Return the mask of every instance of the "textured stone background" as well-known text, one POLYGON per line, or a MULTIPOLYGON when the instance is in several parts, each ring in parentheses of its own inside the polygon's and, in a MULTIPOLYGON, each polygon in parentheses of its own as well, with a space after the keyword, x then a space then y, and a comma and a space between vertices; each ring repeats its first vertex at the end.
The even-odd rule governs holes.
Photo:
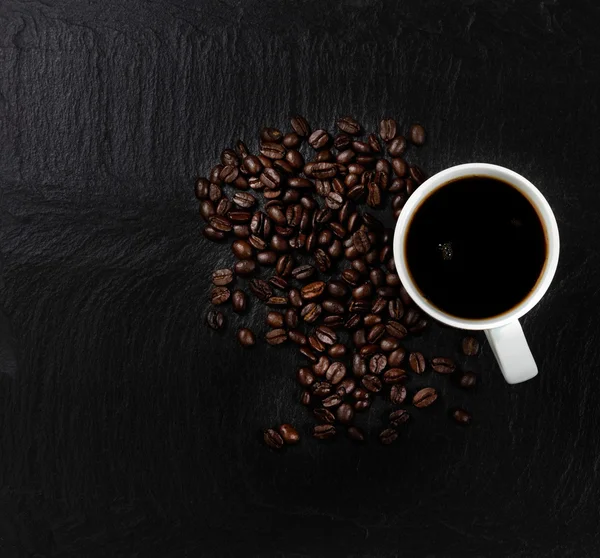
MULTIPOLYGON (((335 555, 509 558, 598 556, 600 477, 599 337, 600 323, 599 185, 600 13, 594 2, 541 1, 307 1, 93 2, 3 0, 0 4, 0 362, 0 555, 4 558, 32 556, 282 556, 335 555), (485 161, 512 167, 539 186, 555 209, 562 237, 562 256, 553 288, 523 323, 542 372, 536 380, 511 388, 504 383, 487 346, 475 369, 484 377, 477 394, 465 401, 478 420, 469 431, 457 429, 444 418, 443 407, 419 417, 401 444, 358 449, 340 440, 326 447, 309 440, 279 456, 260 446, 260 429, 286 419, 307 432, 312 420, 298 404, 293 369, 299 361, 291 349, 240 351, 232 338, 238 320, 223 334, 208 333, 203 325, 210 271, 231 257, 203 240, 191 183, 214 163, 221 149, 241 136, 253 144, 259 125, 286 126, 289 114, 304 113, 311 122, 331 126, 336 115, 353 114, 371 128, 385 115, 424 122, 431 139, 415 159, 432 173, 460 162, 485 161)), ((461 332, 435 327, 420 341, 445 351, 455 347, 461 332)), ((444 401, 460 403, 465 395, 443 387, 444 401)), ((242 319, 261 330, 262 308, 242 319)), ((381 418, 374 412, 369 427, 376 430, 381 418)))

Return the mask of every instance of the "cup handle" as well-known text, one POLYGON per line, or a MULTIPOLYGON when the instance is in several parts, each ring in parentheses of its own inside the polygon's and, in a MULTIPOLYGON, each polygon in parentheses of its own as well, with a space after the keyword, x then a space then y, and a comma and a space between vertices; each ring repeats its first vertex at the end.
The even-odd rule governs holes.
POLYGON ((530 349, 519 321, 515 321, 501 327, 486 330, 484 331, 506 381, 510 384, 514 384, 526 381, 536 376, 538 372, 538 369, 530 349))

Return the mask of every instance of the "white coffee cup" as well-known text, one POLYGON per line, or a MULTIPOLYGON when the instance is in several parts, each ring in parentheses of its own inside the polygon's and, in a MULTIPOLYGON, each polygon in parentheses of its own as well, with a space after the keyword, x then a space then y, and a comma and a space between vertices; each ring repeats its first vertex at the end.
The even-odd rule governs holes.
MULTIPOLYGON (((522 176, 506 168, 496 165, 480 163, 470 163, 452 167, 438 173, 427 180, 413 193, 403 208, 396 225, 394 239, 394 254, 397 271, 405 288, 416 304, 425 312, 440 322, 458 328, 470 330, 484 330, 491 347, 507 382, 511 384, 519 383, 530 379, 537 375, 538 369, 518 320, 538 303, 547 290, 553 278, 558 264, 560 244, 557 222, 548 202, 534 185, 522 176), (503 181, 511 185, 525 196, 536 210, 544 230, 547 245, 546 258, 539 278, 533 290, 519 303, 498 316, 482 319, 465 319, 450 315, 439 309, 423 296, 413 281, 407 269, 407 260, 405 252, 406 235, 413 216, 427 197, 436 190, 457 179, 475 176, 487 177, 503 181)), ((520 269, 515 269, 514 274, 518 275, 520 269)))

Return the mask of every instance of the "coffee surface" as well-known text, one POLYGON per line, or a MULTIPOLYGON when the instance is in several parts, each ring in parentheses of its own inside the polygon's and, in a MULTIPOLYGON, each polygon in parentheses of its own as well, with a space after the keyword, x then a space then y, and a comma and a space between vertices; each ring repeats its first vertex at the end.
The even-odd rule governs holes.
POLYGON ((519 304, 530 292, 535 285, 543 268, 546 255, 546 239, 538 214, 527 198, 509 184, 487 177, 473 176, 448 183, 434 192, 423 201, 410 222, 406 240, 406 255, 409 272, 420 291, 430 302, 441 310, 454 316, 472 319, 488 318, 504 313, 519 304))

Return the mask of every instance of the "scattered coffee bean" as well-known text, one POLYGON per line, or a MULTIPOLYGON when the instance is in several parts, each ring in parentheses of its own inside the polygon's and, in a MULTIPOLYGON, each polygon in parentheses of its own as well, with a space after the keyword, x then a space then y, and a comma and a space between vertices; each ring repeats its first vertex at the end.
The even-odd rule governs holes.
POLYGON ((398 409, 389 414, 389 421, 392 426, 397 427, 407 423, 410 419, 410 415, 406 410, 402 409, 398 409))
POLYGON ((428 387, 420 390, 414 395, 412 401, 414 406, 421 408, 427 407, 434 403, 437 398, 437 393, 434 388, 428 387))
POLYGON ((434 371, 440 374, 450 374, 454 372, 456 368, 456 366, 453 360, 449 358, 443 357, 437 357, 432 359, 432 367, 434 371))
POLYGON ((357 427, 353 426, 350 426, 347 431, 350 438, 355 441, 361 443, 365 442, 366 438, 362 430, 357 427))
POLYGON ((214 287, 211 293, 211 302, 215 305, 219 305, 223 304, 228 301, 231 295, 231 291, 225 287, 214 287))
POLYGON ((243 347, 247 348, 251 347, 255 345, 255 337, 253 332, 248 328, 242 328, 237 332, 237 337, 239 342, 243 347))
POLYGON ((354 415, 354 410, 352 406, 346 403, 342 403, 337 409, 336 412, 336 416, 338 421, 343 424, 349 424, 352 422, 354 415))
POLYGON ((457 423, 461 425, 465 425, 465 426, 470 424, 472 420, 471 414, 467 411, 459 408, 460 409, 455 409, 452 413, 452 417, 457 423))
POLYGON ((295 444, 299 442, 300 438, 299 434, 293 426, 289 424, 283 424, 279 426, 279 432, 284 442, 289 445, 295 444))
POLYGON ((379 438, 382 444, 389 445, 395 441, 398 437, 398 432, 393 428, 386 428, 379 434, 379 438))
POLYGON ((266 334, 265 339, 269 345, 278 345, 284 343, 287 339, 287 332, 283 329, 273 329, 266 334))
POLYGON ((225 286, 229 284, 233 281, 234 277, 232 270, 226 268, 224 269, 219 269, 214 271, 212 276, 213 284, 216 286, 225 286))
POLYGON ((390 391, 390 401, 394 404, 402 404, 405 400, 407 396, 407 391, 404 385, 394 384, 390 391))
POLYGON ((415 145, 420 146, 425 143, 425 129, 421 125, 417 124, 410 125, 408 136, 409 140, 415 145))
POLYGON ((318 421, 328 424, 333 424, 335 421, 335 416, 332 412, 325 408, 316 408, 312 411, 314 415, 318 421))
POLYGON ((247 305, 247 298, 245 292, 239 289, 235 289, 232 294, 232 307, 234 312, 238 313, 245 312, 247 305))
POLYGON ((369 392, 376 393, 382 390, 382 383, 380 379, 376 376, 371 374, 367 374, 362 378, 361 383, 369 392))
POLYGON ((390 368, 384 372, 383 377, 383 382, 387 384, 395 384, 400 382, 404 382, 406 379, 406 371, 402 369, 396 368, 390 368))
POLYGON ((341 362, 336 361, 331 364, 328 368, 326 372, 326 377, 327 381, 334 385, 338 384, 342 381, 346 374, 346 369, 345 365, 341 362))
POLYGON ((467 356, 476 356, 479 351, 479 343, 477 339, 473 337, 469 336, 470 337, 465 337, 462 341, 462 349, 463 353, 467 356))
POLYGON ((273 429, 269 429, 264 432, 263 438, 266 445, 273 449, 277 450, 282 448, 284 443, 283 439, 279 433, 273 429))
POLYGON ((386 356, 380 353, 379 353, 372 356, 369 362, 369 369, 371 374, 378 375, 386 368, 388 361, 386 356))
POLYGON ((207 323, 210 328, 214 330, 218 330, 222 328, 224 324, 224 316, 222 312, 214 310, 210 310, 207 314, 206 319, 207 323))
POLYGON ((426 368, 426 362, 424 357, 421 352, 410 353, 409 360, 409 365, 412 371, 418 374, 423 374, 426 368))
POLYGON ((477 382, 477 376, 472 372, 464 372, 459 375, 458 380, 459 386, 465 389, 469 389, 475 386, 477 382))
POLYGON ((336 428, 332 425, 326 424, 324 425, 318 425, 313 428, 313 437, 320 440, 329 439, 336 435, 336 428))

